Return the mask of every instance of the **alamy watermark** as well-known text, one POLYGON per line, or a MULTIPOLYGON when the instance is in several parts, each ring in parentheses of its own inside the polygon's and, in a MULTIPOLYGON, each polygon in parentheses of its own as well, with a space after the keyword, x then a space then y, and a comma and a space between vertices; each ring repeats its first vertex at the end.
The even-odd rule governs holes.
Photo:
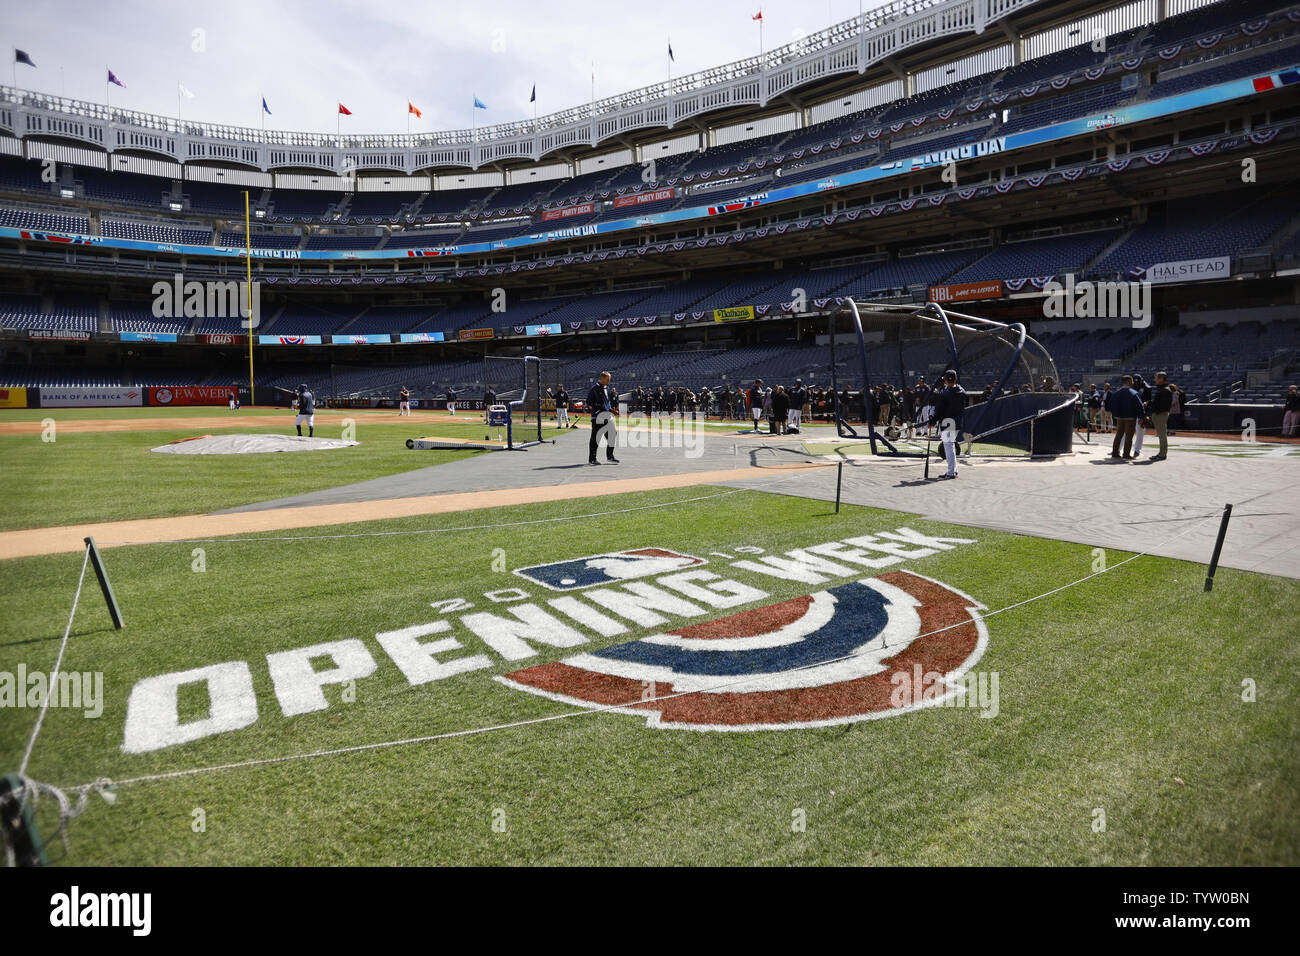
POLYGON ((1134 329, 1150 328, 1152 316, 1151 282, 1075 281, 1074 275, 1066 274, 1064 284, 1054 280, 1044 285, 1043 313, 1046 318, 1117 318, 1130 320, 1134 329))
POLYGON ((16 672, 0 671, 0 707, 39 709, 44 706, 83 710, 85 717, 93 719, 103 715, 103 672, 63 672, 48 674, 38 671, 28 672, 25 664, 19 664, 16 672))
POLYGON ((253 281, 251 297, 248 292, 249 284, 244 281, 191 280, 185 281, 182 274, 176 273, 170 283, 162 279, 154 284, 151 290, 153 294, 152 313, 155 318, 239 318, 244 329, 254 329, 260 326, 260 282, 253 281))

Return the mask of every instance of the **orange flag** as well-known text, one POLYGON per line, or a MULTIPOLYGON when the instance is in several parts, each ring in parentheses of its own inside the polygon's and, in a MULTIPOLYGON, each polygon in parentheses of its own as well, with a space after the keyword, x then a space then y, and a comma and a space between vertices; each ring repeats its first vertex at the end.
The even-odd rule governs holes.
POLYGON ((408 113, 413 114, 418 118, 422 117, 421 111, 408 101, 408 113))

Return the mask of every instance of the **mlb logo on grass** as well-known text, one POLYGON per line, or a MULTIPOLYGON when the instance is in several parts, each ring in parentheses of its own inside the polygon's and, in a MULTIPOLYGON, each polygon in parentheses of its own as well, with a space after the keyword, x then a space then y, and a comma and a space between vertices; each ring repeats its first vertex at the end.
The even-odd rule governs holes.
POLYGON ((529 580, 554 590, 573 590, 598 585, 643 578, 704 565, 707 560, 678 552, 655 548, 643 548, 599 555, 519 569, 515 573, 529 580))

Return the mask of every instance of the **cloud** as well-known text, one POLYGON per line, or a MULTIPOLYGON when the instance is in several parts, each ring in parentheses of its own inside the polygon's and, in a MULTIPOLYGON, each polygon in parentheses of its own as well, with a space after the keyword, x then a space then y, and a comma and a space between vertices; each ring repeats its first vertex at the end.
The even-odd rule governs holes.
MULTIPOLYGON (((439 131, 532 119, 529 92, 536 83, 542 115, 587 103, 592 95, 591 71, 595 61, 595 95, 600 99, 668 79, 667 42, 671 35, 677 76, 753 56, 758 52, 758 26, 750 19, 760 0, 659 0, 654 4, 599 0, 539 3, 535 0, 480 0, 471 4, 437 0, 260 0, 200 0, 183 4, 137 0, 52 0, 38 4, 7 3, 0 12, 0 35, 31 54, 41 68, 19 72, 20 84, 40 91, 103 103, 105 67, 111 67, 128 85, 110 93, 116 107, 175 116, 178 81, 196 94, 182 105, 186 119, 238 126, 258 126, 263 95, 273 111, 268 128, 333 133, 340 99, 354 114, 341 120, 345 131, 358 134, 404 132, 408 99, 424 112, 412 130, 439 131), (490 107, 487 111, 471 109, 475 94, 490 107)), ((822 2, 764 3, 764 44, 769 49, 857 14, 857 4, 846 0, 822 2)))

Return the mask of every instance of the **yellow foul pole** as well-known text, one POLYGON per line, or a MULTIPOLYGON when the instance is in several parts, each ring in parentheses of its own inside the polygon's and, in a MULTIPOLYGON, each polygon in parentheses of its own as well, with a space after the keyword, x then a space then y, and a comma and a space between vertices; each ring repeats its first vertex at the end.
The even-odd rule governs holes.
POLYGON ((249 368, 250 408, 255 406, 255 393, 253 363, 253 293, 251 281, 251 259, 250 200, 249 191, 245 189, 245 225, 246 247, 246 305, 248 316, 248 346, 249 368))

